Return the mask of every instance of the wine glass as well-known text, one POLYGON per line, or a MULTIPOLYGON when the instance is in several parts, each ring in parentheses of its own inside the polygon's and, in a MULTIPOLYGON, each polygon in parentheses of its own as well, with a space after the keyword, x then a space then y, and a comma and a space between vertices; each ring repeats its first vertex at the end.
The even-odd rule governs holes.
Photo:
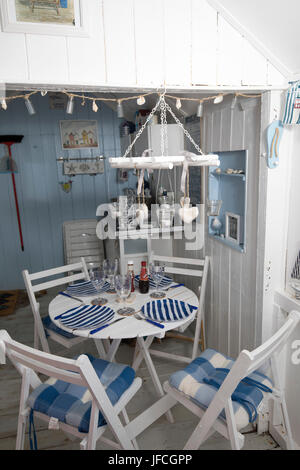
POLYGON ((150 297, 158 299, 163 298, 166 296, 165 292, 161 291, 158 290, 160 282, 162 281, 163 277, 164 270, 164 266, 160 265, 149 264, 149 270, 150 276, 153 280, 155 282, 156 288, 155 292, 151 293, 150 297))
MULTIPOLYGON (((90 279, 93 286, 97 292, 98 293, 100 293, 105 283, 106 279, 105 273, 103 269, 99 268, 98 269, 92 270, 89 271, 90 279)), ((105 298, 99 297, 95 299, 94 299, 93 303, 99 305, 103 305, 107 303, 107 299, 105 298)))
POLYGON ((108 291, 109 292, 115 292, 114 277, 117 275, 118 271, 118 259, 112 260, 105 259, 103 263, 103 269, 106 277, 109 283, 110 287, 108 291))
POLYGON ((131 292, 131 276, 132 275, 128 274, 123 275, 119 274, 114 277, 114 284, 118 297, 121 298, 122 302, 123 302, 124 306, 117 311, 118 314, 123 315, 130 315, 134 313, 135 311, 134 309, 125 305, 125 301, 129 296, 131 292))

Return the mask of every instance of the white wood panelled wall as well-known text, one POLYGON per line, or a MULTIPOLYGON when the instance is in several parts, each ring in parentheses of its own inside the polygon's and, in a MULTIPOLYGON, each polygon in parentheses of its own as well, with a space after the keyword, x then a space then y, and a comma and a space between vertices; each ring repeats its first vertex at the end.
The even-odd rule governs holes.
POLYGON ((246 253, 241 253, 206 235, 205 253, 211 257, 211 266, 206 299, 206 312, 208 339, 208 345, 235 358, 242 349, 253 349, 261 340, 261 312, 257 309, 256 300, 258 293, 256 284, 257 262, 258 200, 258 187, 260 156, 260 99, 242 100, 242 106, 238 105, 231 109, 232 100, 225 100, 221 106, 207 106, 203 122, 203 147, 208 151, 248 150, 248 188, 246 214, 246 253))
POLYGON ((184 88, 199 86, 210 88, 225 86, 236 88, 278 86, 285 84, 286 80, 276 68, 204 0, 84 0, 83 5, 88 19, 87 26, 89 37, 77 37, 0 32, 0 81, 8 83, 24 83, 98 86, 147 87, 176 86, 184 88))

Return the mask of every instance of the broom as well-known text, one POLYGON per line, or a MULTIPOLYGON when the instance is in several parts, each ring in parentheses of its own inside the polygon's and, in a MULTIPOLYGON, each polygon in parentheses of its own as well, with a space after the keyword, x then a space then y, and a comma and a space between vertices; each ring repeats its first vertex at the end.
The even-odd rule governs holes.
POLYGON ((7 168, 12 170, 8 172, 11 172, 13 187, 15 203, 17 215, 18 224, 20 239, 21 247, 22 251, 24 251, 24 247, 22 231, 19 207, 17 194, 16 187, 15 178, 13 170, 14 166, 14 162, 12 158, 12 155, 11 148, 13 144, 19 143, 22 141, 23 137, 22 135, 0 135, 0 143, 6 145, 8 150, 9 155, 10 163, 7 168))

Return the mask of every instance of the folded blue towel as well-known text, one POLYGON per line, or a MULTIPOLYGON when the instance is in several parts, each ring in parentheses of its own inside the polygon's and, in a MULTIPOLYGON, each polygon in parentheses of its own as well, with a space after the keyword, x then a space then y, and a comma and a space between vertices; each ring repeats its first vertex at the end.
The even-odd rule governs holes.
MULTIPOLYGON (((263 398, 263 392, 272 392, 272 389, 265 385, 257 381, 250 377, 245 377, 238 385, 232 395, 232 400, 236 401, 245 408, 249 416, 249 422, 251 423, 255 421, 257 417, 257 408, 261 402, 263 398)), ((230 371, 230 369, 221 368, 217 368, 214 373, 210 376, 203 378, 203 382, 217 389, 219 389, 230 371)))

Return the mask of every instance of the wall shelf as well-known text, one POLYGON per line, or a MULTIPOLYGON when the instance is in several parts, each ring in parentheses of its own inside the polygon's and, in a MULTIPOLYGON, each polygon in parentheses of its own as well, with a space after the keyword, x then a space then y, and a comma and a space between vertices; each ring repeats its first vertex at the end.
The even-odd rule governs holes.
POLYGON ((208 233, 210 237, 242 253, 246 252, 246 242, 245 238, 246 228, 246 218, 247 180, 247 150, 218 152, 220 160, 220 173, 216 173, 216 167, 211 167, 209 171, 208 186, 208 200, 221 200, 222 204, 218 218, 222 225, 219 231, 215 231, 212 226, 214 216, 209 216, 208 225, 208 233), (226 213, 230 213, 239 216, 239 229, 238 233, 239 239, 239 243, 234 242, 230 238, 226 238, 226 213), (239 170, 243 173, 227 173, 226 169, 239 170))
POLYGON ((224 172, 218 173, 214 172, 213 171, 212 176, 216 177, 220 177, 224 176, 229 177, 235 177, 242 178, 244 182, 246 178, 245 174, 236 174, 232 173, 234 174, 224 172))
POLYGON ((218 236, 219 235, 210 234, 210 237, 213 238, 218 241, 221 242, 229 247, 241 252, 242 253, 246 252, 245 251, 244 247, 241 245, 236 245, 228 240, 224 237, 218 236))

